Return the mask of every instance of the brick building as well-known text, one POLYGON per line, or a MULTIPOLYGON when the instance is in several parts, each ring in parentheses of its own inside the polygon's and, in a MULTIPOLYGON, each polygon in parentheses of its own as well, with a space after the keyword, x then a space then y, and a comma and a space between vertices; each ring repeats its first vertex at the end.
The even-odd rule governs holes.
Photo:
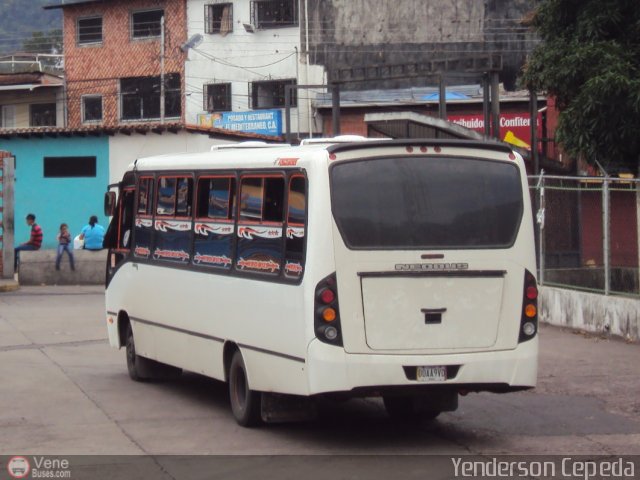
POLYGON ((161 20, 164 16, 165 27, 164 64, 165 85, 164 118, 173 121, 183 122, 185 107, 184 67, 186 56, 179 48, 186 40, 186 0, 86 0, 45 7, 63 9, 64 27, 65 64, 67 87, 68 127, 75 128, 83 125, 98 124, 110 126, 126 123, 157 121, 161 119, 161 20))

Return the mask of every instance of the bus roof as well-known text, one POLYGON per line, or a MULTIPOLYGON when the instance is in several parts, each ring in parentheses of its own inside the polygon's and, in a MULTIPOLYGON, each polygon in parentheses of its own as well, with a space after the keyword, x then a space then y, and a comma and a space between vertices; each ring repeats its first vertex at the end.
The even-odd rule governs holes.
POLYGON ((306 141, 297 147, 287 144, 268 144, 260 142, 243 142, 212 147, 210 151, 194 153, 166 154, 138 159, 129 166, 129 170, 145 171, 150 170, 165 170, 223 168, 265 168, 283 166, 304 166, 315 159, 327 159, 330 154, 376 148, 411 147, 451 147, 463 149, 484 150, 488 152, 509 154, 514 151, 506 144, 493 141, 488 142, 452 139, 369 139, 362 137, 346 137, 324 138, 314 141, 306 141))

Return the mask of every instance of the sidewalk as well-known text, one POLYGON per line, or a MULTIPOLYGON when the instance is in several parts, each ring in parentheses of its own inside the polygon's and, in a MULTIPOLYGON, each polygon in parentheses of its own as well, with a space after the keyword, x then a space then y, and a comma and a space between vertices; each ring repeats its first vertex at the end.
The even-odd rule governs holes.
POLYGON ((8 292, 18 290, 20 287, 18 281, 11 279, 6 279, 0 278, 0 293, 3 292, 8 292))

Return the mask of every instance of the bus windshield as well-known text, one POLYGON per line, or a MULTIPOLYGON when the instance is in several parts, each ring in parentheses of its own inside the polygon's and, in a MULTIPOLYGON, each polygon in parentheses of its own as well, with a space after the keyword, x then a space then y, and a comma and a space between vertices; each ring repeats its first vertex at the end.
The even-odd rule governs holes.
POLYGON ((331 189, 333 214, 345 244, 351 249, 446 249, 509 248, 515 241, 523 213, 523 196, 519 169, 515 164, 474 158, 424 157, 399 157, 359 160, 334 164, 331 169, 331 189))

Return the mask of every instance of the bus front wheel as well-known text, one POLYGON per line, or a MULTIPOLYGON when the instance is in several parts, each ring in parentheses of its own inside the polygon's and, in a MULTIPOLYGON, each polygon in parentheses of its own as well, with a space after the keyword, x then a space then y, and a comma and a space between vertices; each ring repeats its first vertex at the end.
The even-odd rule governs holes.
POLYGON ((140 372, 140 358, 136 352, 132 326, 128 322, 127 327, 125 348, 126 350, 126 359, 128 372, 131 379, 135 381, 143 381, 144 379, 140 372))
POLYGON ((135 343, 132 326, 128 322, 127 327, 125 344, 127 367, 130 378, 135 381, 141 382, 147 380, 162 380, 178 378, 183 371, 179 368, 175 367, 150 359, 141 356, 136 353, 135 343))
POLYGON ((250 427, 258 425, 261 421, 261 393, 251 390, 249 387, 246 368, 241 352, 237 349, 233 355, 230 365, 228 379, 229 393, 232 412, 238 424, 245 427, 250 427))

